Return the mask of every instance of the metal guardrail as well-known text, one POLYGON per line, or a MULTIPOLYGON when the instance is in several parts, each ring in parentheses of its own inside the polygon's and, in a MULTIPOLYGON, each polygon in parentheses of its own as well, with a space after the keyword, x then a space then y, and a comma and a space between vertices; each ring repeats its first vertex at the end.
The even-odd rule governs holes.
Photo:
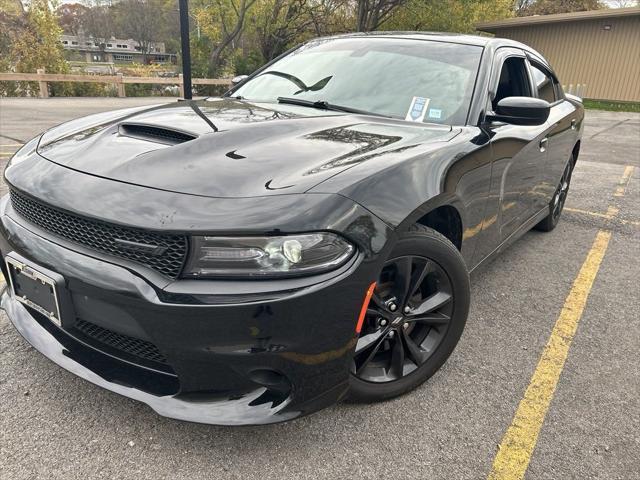
MULTIPOLYGON (((49 98, 48 82, 76 82, 107 83, 116 85, 118 97, 126 97, 125 84, 157 84, 178 85, 180 92, 180 96, 184 98, 184 85, 182 73, 176 78, 150 77, 141 77, 125 76, 121 74, 109 75, 56 74, 45 73, 44 69, 38 69, 36 73, 0 73, 0 81, 37 81, 39 84, 39 94, 40 98, 49 98)), ((218 85, 231 86, 231 79, 219 79, 193 78, 192 83, 196 85, 218 85)))

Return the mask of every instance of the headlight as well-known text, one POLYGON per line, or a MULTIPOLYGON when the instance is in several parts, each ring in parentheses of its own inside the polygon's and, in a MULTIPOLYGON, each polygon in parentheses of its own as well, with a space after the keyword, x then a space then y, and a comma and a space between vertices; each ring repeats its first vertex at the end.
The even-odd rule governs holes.
POLYGON ((355 247, 334 233, 320 232, 316 233, 283 236, 261 237, 192 237, 192 251, 184 273, 188 277, 250 277, 255 278, 309 275, 328 271, 344 264, 354 253, 355 247))

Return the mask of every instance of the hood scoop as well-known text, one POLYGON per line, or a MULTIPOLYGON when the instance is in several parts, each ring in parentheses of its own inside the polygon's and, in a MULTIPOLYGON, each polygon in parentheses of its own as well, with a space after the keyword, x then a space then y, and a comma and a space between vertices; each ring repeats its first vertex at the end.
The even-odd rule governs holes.
POLYGON ((157 143, 169 145, 174 145, 194 140, 198 136, 178 130, 164 127, 134 123, 124 123, 119 125, 119 134, 121 135, 157 143))

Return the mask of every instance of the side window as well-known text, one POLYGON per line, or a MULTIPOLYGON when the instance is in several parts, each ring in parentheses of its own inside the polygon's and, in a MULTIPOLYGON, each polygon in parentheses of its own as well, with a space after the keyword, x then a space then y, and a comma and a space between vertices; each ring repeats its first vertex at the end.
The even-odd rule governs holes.
POLYGON ((553 80, 549 74, 540 68, 533 64, 531 64, 531 69, 533 80, 537 90, 537 97, 552 103, 556 101, 558 97, 557 96, 556 87, 553 80))
POLYGON ((533 96, 531 91, 530 84, 527 72, 527 67, 524 58, 516 57, 509 57, 504 61, 500 75, 495 97, 492 103, 494 111, 500 99, 513 96, 533 96))

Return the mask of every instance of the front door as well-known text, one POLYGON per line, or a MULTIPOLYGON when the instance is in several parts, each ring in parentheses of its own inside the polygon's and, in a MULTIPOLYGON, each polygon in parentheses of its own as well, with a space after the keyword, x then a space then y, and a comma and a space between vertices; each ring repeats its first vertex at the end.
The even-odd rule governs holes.
POLYGON ((546 207, 552 199, 572 152, 578 137, 577 131, 579 127, 577 117, 577 109, 572 103, 564 99, 564 95, 560 86, 554 76, 547 67, 535 59, 530 57, 530 72, 538 98, 548 101, 551 106, 548 122, 549 129, 548 136, 548 155, 546 165, 542 172, 542 177, 539 187, 536 192, 535 206, 538 210, 546 207))
MULTIPOLYGON (((537 126, 521 126, 496 122, 490 126, 493 157, 492 180, 492 190, 496 193, 498 202, 497 221, 499 228, 499 242, 503 241, 507 238, 535 213, 536 197, 548 153, 548 141, 547 134, 549 127, 548 123, 537 126)), ((512 51, 504 52, 492 102, 493 110, 502 98, 513 96, 535 96, 529 74, 525 56, 521 51, 514 49, 512 51)))

